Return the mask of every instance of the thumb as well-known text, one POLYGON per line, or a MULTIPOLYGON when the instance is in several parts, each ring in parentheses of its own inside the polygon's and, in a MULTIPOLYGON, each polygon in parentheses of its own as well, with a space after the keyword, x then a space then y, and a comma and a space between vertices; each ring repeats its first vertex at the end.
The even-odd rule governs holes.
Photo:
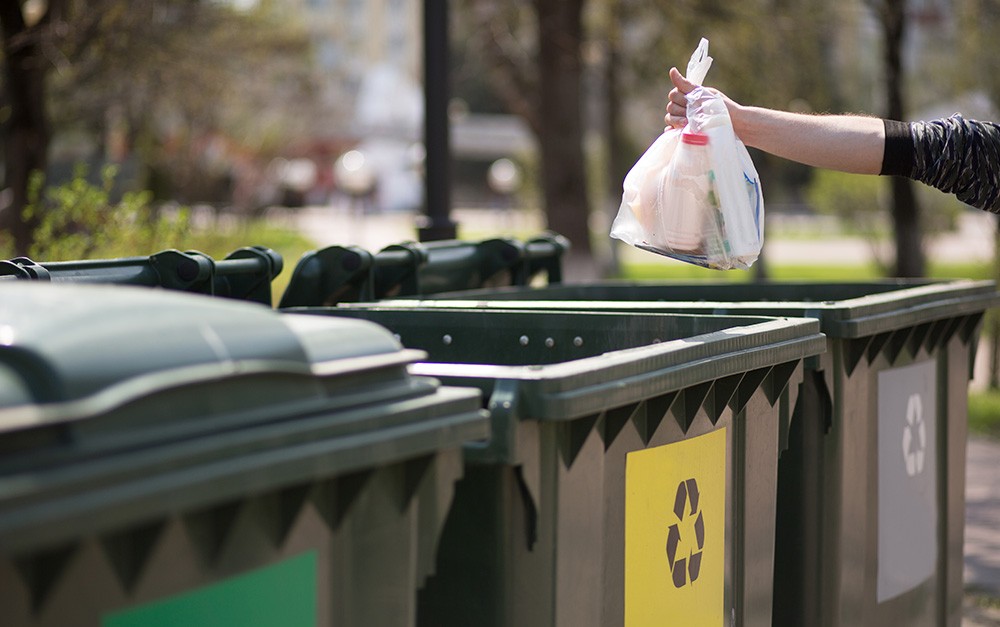
POLYGON ((684 94, 687 94, 697 87, 697 85, 686 79, 676 67, 672 67, 669 72, 670 79, 677 90, 684 94))

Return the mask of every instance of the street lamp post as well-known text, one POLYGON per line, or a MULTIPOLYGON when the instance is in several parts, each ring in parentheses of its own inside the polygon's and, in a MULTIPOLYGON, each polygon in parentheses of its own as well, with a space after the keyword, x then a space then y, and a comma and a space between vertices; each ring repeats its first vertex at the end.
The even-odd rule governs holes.
POLYGON ((450 93, 448 77, 449 71, 449 53, 448 0, 424 0, 424 55, 425 131, 426 163, 424 224, 417 229, 420 241, 455 239, 457 235, 457 225, 450 219, 451 201, 451 164, 448 107, 450 93))

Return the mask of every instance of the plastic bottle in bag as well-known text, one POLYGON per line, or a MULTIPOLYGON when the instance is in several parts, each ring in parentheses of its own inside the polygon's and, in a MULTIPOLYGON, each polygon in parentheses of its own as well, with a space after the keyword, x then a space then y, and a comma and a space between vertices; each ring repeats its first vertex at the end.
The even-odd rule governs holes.
POLYGON ((662 240, 666 247, 675 252, 700 255, 720 251, 723 245, 720 237, 718 220, 720 216, 715 177, 711 165, 708 149, 709 138, 705 133, 685 131, 677 148, 677 152, 660 188, 662 206, 659 215, 662 240), (668 194, 661 194, 666 188, 673 191, 668 194))

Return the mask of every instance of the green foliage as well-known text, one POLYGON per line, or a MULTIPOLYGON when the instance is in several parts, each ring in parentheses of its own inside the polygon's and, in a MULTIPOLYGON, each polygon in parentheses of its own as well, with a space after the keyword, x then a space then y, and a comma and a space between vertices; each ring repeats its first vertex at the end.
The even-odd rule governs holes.
MULTIPOLYGON (((838 265, 768 264, 768 272, 773 280, 842 281, 846 280, 859 281, 874 280, 885 276, 884 271, 874 264, 848 264, 838 265)), ((698 279, 725 280, 739 282, 752 280, 752 271, 733 271, 721 272, 679 262, 665 261, 661 263, 637 264, 624 264, 621 278, 635 280, 681 280, 698 279)), ((989 279, 991 270, 988 263, 937 263, 932 260, 929 264, 929 279, 966 278, 980 280, 989 279)))
MULTIPOLYGON (((42 175, 32 177, 31 201, 25 212, 38 220, 37 237, 29 255, 34 261, 43 262, 146 256, 168 249, 196 250, 220 260, 239 248, 254 245, 264 246, 278 252, 285 261, 286 269, 271 284, 276 301, 283 292, 291 275, 291 268, 306 251, 316 247, 296 231, 275 227, 260 219, 253 220, 228 216, 221 217, 209 212, 197 214, 188 208, 158 209, 151 203, 152 195, 146 191, 125 193, 118 201, 111 197, 116 171, 114 167, 104 168, 97 184, 88 181, 86 169, 78 166, 74 179, 62 185, 44 188, 42 175)), ((13 257, 11 249, 0 240, 0 259, 13 257)))
POLYGON ((1000 391, 996 390, 969 393, 968 424, 971 432, 994 437, 1000 437, 1000 391))
POLYGON ((73 179, 64 185, 42 189, 43 176, 37 173, 32 178, 28 205, 25 209, 25 218, 37 220, 35 241, 28 256, 39 261, 79 260, 93 258, 110 258, 150 253, 164 248, 179 247, 191 234, 189 211, 183 209, 171 215, 162 215, 150 207, 150 192, 126 192, 119 201, 112 201, 111 194, 117 170, 113 165, 102 170, 100 184, 90 183, 84 167, 78 166, 73 179))
POLYGON ((838 172, 830 170, 818 169, 813 172, 812 180, 806 190, 806 200, 818 213, 837 217, 848 231, 858 235, 870 236, 885 232, 885 197, 884 180, 876 177, 838 172))

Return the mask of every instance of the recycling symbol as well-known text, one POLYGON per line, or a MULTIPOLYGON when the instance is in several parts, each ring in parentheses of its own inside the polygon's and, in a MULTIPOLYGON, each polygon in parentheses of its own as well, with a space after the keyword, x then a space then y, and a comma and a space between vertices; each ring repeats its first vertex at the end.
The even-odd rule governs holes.
POLYGON ((696 480, 692 478, 680 482, 677 489, 673 511, 678 521, 669 526, 666 548, 673 583, 677 589, 694 582, 699 577, 705 538, 705 531, 703 515, 699 508, 699 492, 696 480), (685 550, 678 550, 683 545, 685 550), (687 555, 683 555, 686 549, 687 555))
POLYGON ((913 394, 908 398, 906 417, 906 424, 904 428, 902 444, 903 451, 907 474, 912 477, 922 472, 924 465, 924 461, 926 446, 926 425, 922 415, 922 402, 919 394, 913 394))

